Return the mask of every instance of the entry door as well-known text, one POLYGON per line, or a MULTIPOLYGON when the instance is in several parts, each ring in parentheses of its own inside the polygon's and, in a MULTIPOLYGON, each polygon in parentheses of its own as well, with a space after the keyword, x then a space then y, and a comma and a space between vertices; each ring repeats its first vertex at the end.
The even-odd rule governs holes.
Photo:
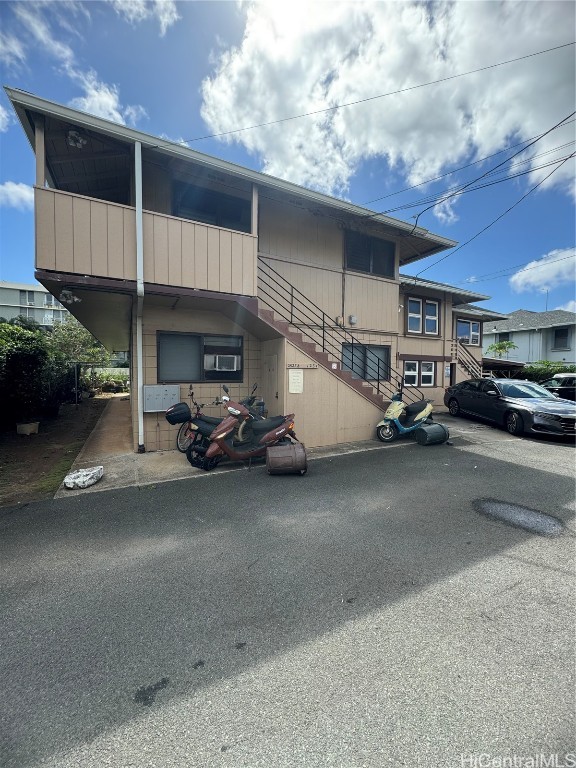
POLYGON ((268 411, 269 415, 279 415, 279 409, 278 377, 277 366, 277 355, 264 355, 262 363, 262 381, 257 391, 265 402, 265 406, 268 411))

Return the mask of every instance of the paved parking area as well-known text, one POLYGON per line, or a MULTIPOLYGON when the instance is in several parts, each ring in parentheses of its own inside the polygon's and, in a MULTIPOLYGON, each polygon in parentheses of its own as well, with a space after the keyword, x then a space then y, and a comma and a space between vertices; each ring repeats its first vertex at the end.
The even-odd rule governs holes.
POLYGON ((316 456, 306 476, 268 476, 263 466, 198 474, 179 481, 106 490, 3 511, 0 521, 1 606, 0 637, 2 764, 4 768, 102 766, 246 768, 428 766, 444 768, 479 765, 554 755, 558 766, 574 748, 574 445, 569 443, 515 438, 483 425, 438 414, 451 430, 451 445, 419 446, 408 439, 376 448, 316 456), (482 498, 519 505, 558 517, 565 527, 559 536, 543 537, 478 514, 477 505, 482 498))

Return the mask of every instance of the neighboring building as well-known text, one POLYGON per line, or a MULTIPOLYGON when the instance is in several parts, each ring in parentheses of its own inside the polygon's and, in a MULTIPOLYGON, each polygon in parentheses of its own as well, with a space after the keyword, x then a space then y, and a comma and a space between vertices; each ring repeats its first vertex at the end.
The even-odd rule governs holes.
POLYGON ((531 363, 543 360, 572 364, 576 363, 576 313, 563 310, 555 310, 543 312, 536 312, 525 310, 517 310, 509 314, 505 320, 484 323, 483 332, 484 338, 483 343, 484 355, 491 344, 503 341, 512 341, 517 347, 505 355, 505 359, 527 363, 531 363))
POLYGON ((39 284, 25 284, 0 281, 0 317, 10 320, 20 315, 34 320, 43 327, 52 327, 54 323, 63 322, 68 314, 67 309, 43 286, 39 284))
POLYGON ((233 397, 244 396, 255 381, 271 415, 296 412, 296 433, 310 447, 370 438, 392 393, 401 385, 411 400, 426 396, 441 404, 446 385, 482 372, 482 322, 502 319, 500 314, 471 305, 488 297, 446 285, 399 274, 405 266, 454 246, 454 242, 409 224, 140 132, 12 89, 6 90, 36 155, 36 277, 109 349, 130 351, 134 448, 140 451, 173 448, 175 431, 163 418, 162 409, 187 397, 190 385, 199 401, 211 402, 226 382, 233 397))

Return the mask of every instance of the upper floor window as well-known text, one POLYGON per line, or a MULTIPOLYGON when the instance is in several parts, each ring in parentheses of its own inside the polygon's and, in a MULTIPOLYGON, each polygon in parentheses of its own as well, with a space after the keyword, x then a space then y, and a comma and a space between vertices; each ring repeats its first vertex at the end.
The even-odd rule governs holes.
POLYGON ((44 306, 48 307, 52 307, 54 304, 54 297, 50 294, 45 294, 44 299, 44 306))
POLYGON ((408 333, 424 334, 429 335, 438 335, 439 331, 439 303, 435 301, 410 297, 408 300, 407 327, 408 333))
POLYGON ((35 300, 34 291, 20 290, 20 305, 25 306, 23 305, 35 306, 35 300))
POLYGON ((463 344, 470 345, 479 346, 480 342, 480 322, 459 319, 457 321, 457 337, 463 344))
POLYGON ((569 327, 559 328, 554 329, 554 336, 553 349, 569 349, 569 327))
POLYGON ((235 230, 247 233, 251 233, 251 213, 252 207, 251 200, 244 199, 176 180, 174 184, 173 197, 173 215, 223 228, 235 230))
POLYGON ((395 243, 362 234, 355 231, 345 230, 345 263, 346 269, 367 273, 379 276, 391 278, 395 278, 395 243))
POLYGON ((511 336, 510 332, 501 332, 497 334, 497 342, 504 342, 511 341, 511 336))
POLYGON ((243 338, 239 336, 217 336, 170 332, 157 332, 157 378, 160 383, 183 383, 209 381, 239 382, 243 381, 243 338))

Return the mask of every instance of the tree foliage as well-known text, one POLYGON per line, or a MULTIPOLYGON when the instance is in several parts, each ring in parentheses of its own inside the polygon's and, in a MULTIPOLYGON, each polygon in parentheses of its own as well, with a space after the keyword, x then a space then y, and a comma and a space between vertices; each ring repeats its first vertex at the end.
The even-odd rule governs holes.
POLYGON ((496 342, 488 346, 485 353, 494 353, 496 357, 500 359, 506 354, 513 349, 518 349, 517 345, 510 341, 499 341, 501 342, 496 342))
POLYGON ((49 350, 63 361, 70 363, 75 362, 89 362, 99 366, 110 367, 110 354, 94 336, 74 318, 70 317, 66 322, 56 324, 51 331, 47 332, 47 341, 49 350))
POLYGON ((14 322, 0 323, 0 400, 5 423, 16 421, 36 420, 47 407, 55 408, 71 395, 76 382, 74 363, 86 362, 105 367, 110 366, 110 356, 106 349, 74 318, 47 331, 38 326, 24 327, 13 318, 14 322))

